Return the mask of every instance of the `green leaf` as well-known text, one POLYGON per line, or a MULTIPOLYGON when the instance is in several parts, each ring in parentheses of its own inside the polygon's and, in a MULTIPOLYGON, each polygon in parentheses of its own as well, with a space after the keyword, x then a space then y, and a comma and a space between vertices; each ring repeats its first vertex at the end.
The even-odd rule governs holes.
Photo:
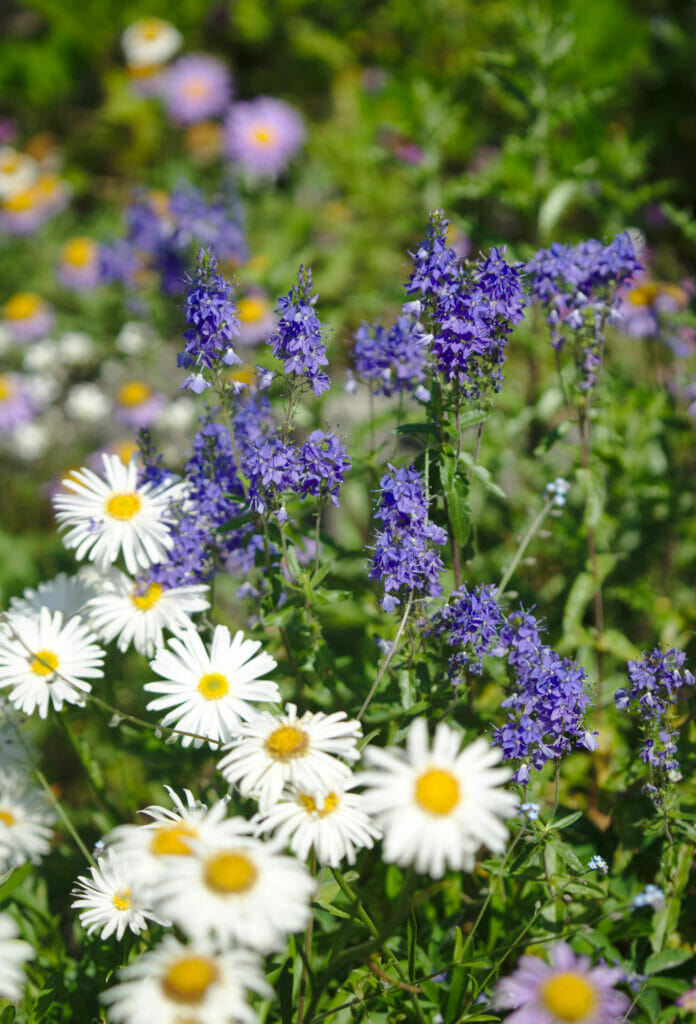
POLYGON ((484 467, 475 462, 470 453, 466 452, 461 452, 458 459, 465 464, 469 472, 483 485, 485 489, 502 499, 506 498, 505 492, 494 482, 489 471, 484 467))
POLYGON ((581 468, 576 471, 576 479, 585 500, 585 510, 583 522, 586 528, 593 528, 598 525, 603 511, 606 498, 606 490, 602 481, 596 472, 589 469, 581 468))
POLYGON ((27 863, 13 870, 7 879, 0 886, 0 901, 3 900, 19 886, 30 873, 33 867, 31 863, 27 863))
POLYGON ((292 971, 293 963, 293 957, 289 957, 285 960, 275 987, 279 998, 282 1024, 292 1024, 293 1012, 293 975, 292 971))
POLYGON ((650 1021, 655 1021, 660 1013, 660 1002, 659 997, 653 988, 645 988, 636 999, 637 1004, 646 1012, 650 1021))
POLYGON ((422 423, 404 424, 398 426, 393 430, 397 435, 416 436, 428 436, 439 440, 440 436, 440 428, 437 423, 427 422, 422 423))
POLYGON ((551 824, 547 826, 547 831, 560 830, 567 827, 578 819, 583 816, 581 811, 576 811, 556 820, 551 824))
POLYGON ((579 574, 574 581, 568 594, 564 611, 563 622, 563 632, 565 636, 571 635, 580 627, 586 608, 596 591, 617 563, 619 556, 614 554, 604 553, 597 556, 597 578, 589 571, 585 571, 579 574))
POLYGON ((579 195, 582 189, 582 184, 576 180, 568 179, 559 182, 553 187, 540 206, 538 217, 538 224, 539 232, 542 237, 547 237, 551 235, 571 202, 579 195))
POLYGON ((646 961, 644 967, 645 973, 652 974, 657 974, 676 967, 693 958, 694 954, 691 951, 683 949, 667 949, 659 953, 651 955, 646 961))
POLYGON ((558 441, 562 439, 569 430, 572 425, 571 420, 564 420, 553 428, 537 446, 533 453, 537 457, 548 452, 558 441))

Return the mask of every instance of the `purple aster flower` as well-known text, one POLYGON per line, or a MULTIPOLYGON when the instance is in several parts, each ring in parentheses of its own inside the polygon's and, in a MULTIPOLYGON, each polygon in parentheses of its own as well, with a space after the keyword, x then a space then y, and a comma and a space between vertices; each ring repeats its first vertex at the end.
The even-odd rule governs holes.
POLYGON ((195 278, 191 282, 186 301, 186 316, 189 327, 184 333, 185 349, 178 357, 178 365, 185 368, 194 367, 198 373, 189 376, 184 385, 188 387, 196 383, 194 379, 203 369, 212 370, 241 363, 232 346, 231 341, 238 333, 238 322, 235 304, 232 300, 232 287, 216 270, 217 260, 210 251, 200 250, 195 278))
POLYGON ((503 750, 504 759, 520 759, 522 763, 513 776, 517 782, 524 782, 529 778, 530 768, 540 769, 548 760, 561 757, 575 748, 596 749, 595 734, 586 728, 585 717, 592 700, 587 693, 588 680, 582 667, 570 659, 561 657, 541 641, 538 622, 531 614, 520 611, 511 614, 500 632, 500 645, 506 652, 507 661, 515 676, 512 693, 500 705, 508 710, 508 721, 494 732, 492 741, 503 750))
POLYGON ((629 687, 616 690, 615 701, 617 708, 635 713, 642 723, 646 737, 640 752, 641 759, 658 770, 667 774, 667 778, 674 782, 679 774, 679 763, 675 757, 677 749, 675 739, 678 733, 669 731, 668 724, 671 711, 683 686, 694 686, 694 676, 689 670, 683 668, 686 658, 685 653, 676 648, 671 648, 664 651, 656 647, 650 654, 643 653, 641 661, 629 661, 628 666, 629 687))
POLYGON ((276 177, 283 171, 304 142, 306 131, 303 119, 297 110, 283 101, 268 97, 259 97, 250 101, 237 103, 232 106, 225 125, 225 154, 252 175, 263 177, 276 177))
POLYGON ((91 290, 101 282, 99 244, 87 237, 78 236, 70 239, 63 245, 57 271, 58 278, 64 286, 78 292, 91 290))
POLYGON ((37 412, 37 406, 28 389, 27 383, 23 375, 12 373, 0 374, 0 434, 11 434, 20 426, 32 420, 37 412))
MULTIPOLYGON (((432 339, 416 315, 404 312, 389 330, 379 325, 364 324, 356 331, 353 352, 355 371, 360 378, 373 384, 373 393, 389 395, 406 391, 414 391, 425 381, 428 362, 428 347, 432 339)), ((410 308, 414 304, 408 303, 404 309, 410 308)))
POLYGON ((499 982, 494 996, 493 1007, 514 1010, 506 1018, 506 1024, 615 1024, 620 1024, 631 1005, 631 1000, 624 994, 615 990, 614 985, 622 980, 622 969, 603 966, 591 967, 590 957, 577 956, 567 944, 559 943, 550 950, 551 965, 536 956, 524 955, 513 974, 499 982))
POLYGON ((301 467, 300 492, 303 498, 310 495, 322 500, 329 499, 335 507, 339 505, 338 493, 351 464, 345 447, 333 434, 326 434, 319 429, 311 433, 300 449, 299 456, 301 467))
POLYGON ((167 399, 165 395, 154 391, 146 382, 137 379, 125 382, 118 390, 115 400, 114 420, 121 426, 137 430, 151 427, 167 405, 167 399))
POLYGON ((382 530, 377 535, 369 578, 383 583, 385 593, 380 605, 389 613, 399 605, 405 593, 410 591, 415 597, 439 596, 442 591, 439 579, 444 569, 443 563, 435 548, 447 542, 447 533, 429 519, 423 483, 419 474, 413 467, 396 469, 389 463, 387 472, 380 481, 381 492, 376 514, 382 525, 382 530))
POLYGON ((286 296, 279 298, 275 309, 279 319, 276 329, 268 338, 268 342, 272 347, 274 356, 283 361, 286 375, 293 373, 306 377, 317 397, 330 386, 329 377, 319 368, 328 364, 325 345, 322 338, 322 326, 314 309, 318 296, 312 294, 312 277, 311 268, 299 267, 298 282, 286 296))
POLYGON ((161 97, 170 118, 180 124, 187 124, 222 115, 230 103, 232 91, 231 75, 224 63, 209 55, 192 53, 178 58, 161 77, 161 97))
POLYGON ((32 341, 47 335, 53 327, 55 319, 53 307, 38 295, 31 292, 21 292, 13 295, 6 301, 2 309, 2 325, 8 332, 13 341, 18 342, 32 341))
POLYGON ((483 671, 482 657, 496 652, 504 620, 495 596, 495 587, 482 585, 469 592, 466 587, 453 591, 447 604, 431 619, 430 632, 441 639, 452 652, 449 658, 448 672, 453 683, 459 683, 468 671, 479 674, 483 671))

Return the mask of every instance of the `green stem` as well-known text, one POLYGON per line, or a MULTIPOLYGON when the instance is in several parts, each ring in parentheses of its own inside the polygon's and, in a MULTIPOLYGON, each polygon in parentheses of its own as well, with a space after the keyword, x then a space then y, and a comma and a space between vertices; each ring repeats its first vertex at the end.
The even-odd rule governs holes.
POLYGON ((552 507, 552 503, 551 499, 547 499, 543 507, 532 522, 529 528, 522 539, 514 556, 512 561, 503 576, 497 589, 496 596, 498 600, 501 598, 511 578, 518 566, 529 544, 540 527, 549 511, 552 507))
POLYGON ((367 696, 356 717, 359 721, 363 716, 373 698, 378 686, 388 667, 395 653, 406 623, 411 607, 413 599, 413 594, 411 593, 408 598, 405 610, 402 618, 399 624, 396 635, 387 654, 378 671, 377 675, 367 696))
MULTIPOLYGON (((312 904, 310 907, 310 915, 305 936, 304 954, 299 995, 297 1018, 297 1024, 302 1024, 303 1020, 305 1004, 309 965, 310 961, 312 937, 314 920, 314 908, 312 904)), ((314 876, 316 869, 316 854, 313 848, 310 857, 310 875, 314 876)))
POLYGON ((92 865, 96 865, 96 861, 82 840, 63 808, 61 803, 51 789, 49 784, 41 770, 35 767, 35 772, 38 779, 69 833, 87 861, 92 865))

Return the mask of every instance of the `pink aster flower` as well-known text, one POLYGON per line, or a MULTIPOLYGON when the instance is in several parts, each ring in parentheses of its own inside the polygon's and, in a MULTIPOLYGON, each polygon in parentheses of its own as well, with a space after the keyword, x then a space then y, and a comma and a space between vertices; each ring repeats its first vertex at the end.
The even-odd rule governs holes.
POLYGON ((624 976, 621 969, 602 966, 592 968, 588 956, 576 956, 567 944, 559 943, 550 952, 552 964, 548 964, 537 956, 522 956, 516 972, 499 982, 494 999, 495 1007, 515 1010, 506 1019, 505 1024, 620 1024, 632 1001, 624 994, 616 991, 613 986, 624 976))
POLYGON ((283 101, 268 97, 259 97, 251 101, 236 103, 231 109, 225 125, 225 154, 253 175, 275 177, 283 171, 304 142, 306 131, 303 119, 297 110, 283 101))
POLYGON ((168 114, 175 121, 181 124, 190 124, 223 114, 230 102, 232 89, 231 75, 224 64, 213 57, 203 54, 188 54, 181 57, 168 68, 161 81, 161 95, 168 114))
POLYGON ((100 271, 99 244, 86 236, 77 236, 70 239, 63 245, 57 270, 57 275, 61 283, 66 287, 76 291, 85 291, 96 287, 100 282, 100 271))

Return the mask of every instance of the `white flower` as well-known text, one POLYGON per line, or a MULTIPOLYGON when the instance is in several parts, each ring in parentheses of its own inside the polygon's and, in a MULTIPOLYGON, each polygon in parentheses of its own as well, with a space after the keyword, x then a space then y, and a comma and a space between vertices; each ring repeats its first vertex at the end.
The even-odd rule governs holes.
POLYGON ((95 579, 91 573, 83 570, 74 576, 69 576, 62 571, 54 579, 42 582, 35 589, 26 587, 21 598, 14 597, 10 601, 10 607, 13 613, 29 616, 39 614, 42 606, 52 612, 60 611, 66 620, 83 613, 85 604, 95 593, 95 579))
POLYGON ((91 684, 85 680, 103 677, 104 651, 94 643, 95 638, 78 617, 69 618, 63 626, 62 612, 51 613, 45 606, 35 616, 9 615, 6 620, 10 631, 0 636, 0 688, 10 687, 9 700, 18 709, 29 715, 37 708, 41 718, 47 717, 49 701, 57 711, 61 710, 64 701, 82 706, 84 702, 83 693, 91 691, 91 684))
POLYGON ((73 419, 87 423, 95 423, 101 421, 110 413, 111 403, 109 399, 99 386, 91 382, 76 383, 69 391, 64 402, 64 409, 67 415, 73 419))
POLYGON ((174 634, 194 627, 189 614, 202 611, 210 607, 206 596, 209 588, 205 585, 194 585, 165 589, 159 583, 141 584, 114 569, 104 584, 104 593, 91 599, 86 610, 91 626, 103 641, 108 643, 118 637, 118 649, 125 652, 132 643, 138 653, 152 657, 156 648, 163 645, 163 632, 165 628, 174 634))
POLYGON ((19 458, 29 461, 39 458, 44 455, 48 449, 51 438, 50 433, 44 424, 35 422, 27 422, 17 427, 12 436, 12 449, 19 458))
POLYGON ((148 17, 132 23, 122 34, 122 44, 127 63, 133 67, 144 67, 158 65, 167 61, 177 52, 182 42, 182 36, 171 23, 155 17, 148 17))
POLYGON ((91 877, 79 876, 71 895, 77 898, 70 904, 74 908, 84 908, 79 915, 80 922, 89 934, 101 928, 100 938, 104 940, 115 934, 116 940, 121 940, 127 928, 135 935, 146 929, 148 919, 161 924, 167 923, 154 915, 142 900, 142 895, 138 890, 139 876, 133 865, 109 848, 105 857, 97 858, 97 866, 90 867, 91 877))
MULTIPOLYGON (((258 713, 249 702, 266 701, 277 702, 281 699, 277 684, 262 677, 276 667, 276 661, 266 652, 255 655, 261 646, 259 641, 245 640, 240 630, 232 639, 229 630, 223 626, 216 626, 209 653, 195 630, 188 630, 180 637, 169 640, 170 650, 160 649, 150 667, 166 681, 145 684, 145 690, 163 695, 147 704, 148 710, 172 709, 165 716, 161 723, 212 741, 226 742, 239 731, 242 722, 255 717, 258 713)), ((204 740, 182 735, 182 745, 201 746, 204 740)))
POLYGON ((289 784, 304 792, 343 788, 351 777, 351 770, 337 758, 355 762, 360 756, 356 746, 362 728, 358 721, 348 720, 344 711, 331 714, 305 712, 299 719, 295 704, 287 704, 283 716, 260 713, 254 720, 238 729, 238 736, 217 766, 227 781, 238 786, 242 795, 258 799, 262 814, 279 800, 284 787, 289 784))
POLYGON ((170 935, 161 944, 121 970, 119 984, 103 993, 101 998, 109 1005, 108 1020, 125 1024, 248 1024, 257 1024, 258 1015, 247 1003, 247 989, 268 998, 274 993, 263 977, 262 964, 258 957, 246 950, 233 950, 221 953, 216 952, 208 945, 183 945, 170 935))
POLYGON ((66 364, 78 366, 89 363, 95 354, 95 346, 93 341, 87 333, 79 331, 66 331, 60 336, 59 347, 60 356, 66 364))
POLYGON ((0 921, 0 997, 16 1003, 21 999, 25 983, 24 972, 24 963, 35 956, 35 952, 30 944, 17 938, 19 934, 19 929, 16 923, 8 914, 1 913, 0 921))
POLYGON ((174 810, 158 805, 151 805, 139 812, 152 820, 143 825, 118 825, 104 840, 120 854, 136 865, 141 879, 149 883, 162 872, 170 857, 189 857, 193 855, 191 843, 196 840, 204 840, 210 843, 215 843, 218 825, 227 815, 227 800, 220 800, 210 808, 196 799, 189 790, 184 790, 185 803, 171 787, 164 786, 174 806, 174 810))
POLYGON ((153 338, 153 333, 150 327, 145 323, 134 321, 128 321, 121 329, 115 341, 115 345, 118 350, 128 355, 138 355, 144 352, 148 345, 152 344, 153 338))
POLYGON ((310 901, 315 889, 315 883, 306 868, 295 859, 276 853, 277 845, 265 843, 248 835, 249 824, 243 817, 228 818, 218 826, 215 846, 199 841, 192 842, 194 857, 174 857, 151 887, 154 908, 170 919, 196 942, 214 936, 221 945, 237 944, 265 953, 284 948, 287 934, 305 929, 310 915, 310 901))
POLYGON ((32 185, 38 176, 38 166, 35 160, 27 154, 19 152, 11 146, 3 145, 0 149, 0 199, 8 199, 14 194, 24 190, 32 185))
POLYGON ((50 370, 55 374, 56 370, 60 368, 58 364, 59 358, 59 348, 55 340, 51 338, 45 338, 34 342, 24 351, 23 364, 25 370, 38 374, 50 370))
POLYGON ((504 850, 508 832, 499 819, 516 813, 517 800, 514 794, 495 788, 512 776, 510 768, 492 768, 502 757, 501 751, 480 738, 461 751, 461 734, 444 723, 437 726, 431 751, 425 719, 417 719, 409 727, 405 750, 367 747, 364 758, 375 767, 358 777, 369 788, 365 796, 366 804, 384 830, 383 856, 386 861, 402 865, 415 865, 416 870, 437 878, 443 875, 447 867, 457 870, 473 870, 475 849, 482 843, 497 854, 504 850))
POLYGON ((289 798, 280 801, 264 816, 260 816, 257 833, 275 832, 275 839, 284 846, 289 843, 292 852, 301 860, 306 860, 313 846, 319 863, 336 869, 344 858, 351 865, 355 863, 357 850, 363 847, 373 848, 375 838, 381 837, 381 830, 372 823, 363 807, 364 800, 361 795, 343 790, 330 791, 324 790, 312 794, 299 791, 292 792, 289 798))
POLYGON ((62 486, 75 494, 58 493, 53 499, 60 527, 71 527, 62 539, 66 547, 75 549, 78 561, 87 556, 102 570, 113 564, 122 549, 128 571, 135 575, 140 567, 145 569, 162 559, 174 542, 167 525, 172 520, 168 510, 169 503, 183 498, 186 485, 168 480, 156 487, 149 483, 139 486, 137 482, 137 462, 132 458, 127 467, 117 455, 102 453, 106 481, 85 467, 62 481, 62 486))
POLYGON ((0 776, 0 871, 5 872, 22 865, 29 861, 35 864, 49 851, 55 817, 42 790, 31 788, 24 776, 17 771, 5 771, 0 776))

